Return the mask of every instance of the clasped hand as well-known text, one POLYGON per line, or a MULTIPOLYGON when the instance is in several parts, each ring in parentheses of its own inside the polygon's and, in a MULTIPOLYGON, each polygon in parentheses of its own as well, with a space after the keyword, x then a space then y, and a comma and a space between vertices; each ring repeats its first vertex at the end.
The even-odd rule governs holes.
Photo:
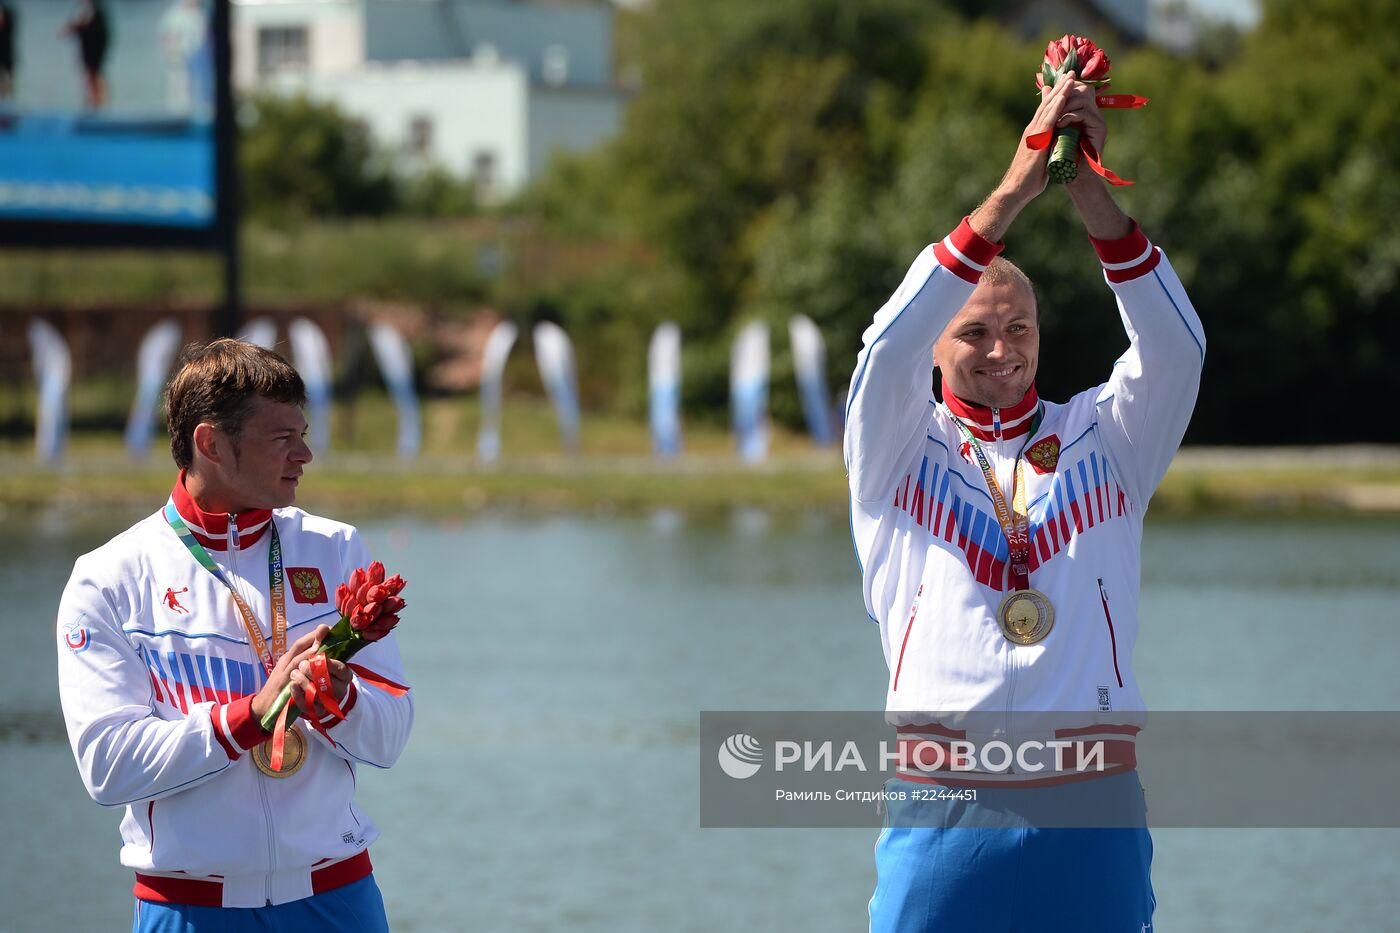
MULTIPOLYGON (((1077 126, 1096 150, 1102 152, 1106 143, 1107 127, 1096 101, 1097 91, 1090 85, 1077 79, 1071 70, 1052 87, 1043 87, 1040 105, 1023 133, 1016 152, 999 188, 1002 194, 1023 206, 1031 201, 1045 189, 1048 179, 1047 166, 1050 148, 1032 149, 1027 145, 1027 139, 1043 133, 1073 125, 1077 126)), ((1090 174, 1082 171, 1071 187, 1084 183, 1090 174)))
MULTIPOLYGON (((311 660, 318 652, 321 644, 330 631, 329 626, 320 625, 313 631, 297 639, 275 664, 266 682, 254 698, 251 706, 253 715, 261 720, 285 687, 292 685, 292 698, 300 714, 320 720, 331 714, 317 701, 310 710, 306 706, 304 697, 307 686, 312 685, 311 660)), ((328 659, 327 665, 331 680, 333 694, 338 704, 344 700, 353 675, 343 661, 328 659)))

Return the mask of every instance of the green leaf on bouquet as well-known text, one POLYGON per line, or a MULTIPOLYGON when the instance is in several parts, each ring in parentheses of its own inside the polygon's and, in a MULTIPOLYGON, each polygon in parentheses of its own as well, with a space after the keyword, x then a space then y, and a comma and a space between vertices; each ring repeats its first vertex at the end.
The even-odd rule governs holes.
POLYGON ((343 640, 351 637, 352 629, 348 618, 341 615, 336 624, 332 627, 327 639, 328 642, 343 640))
POLYGON ((1042 77, 1044 82, 1047 87, 1053 87, 1058 76, 1057 73, 1048 62, 1042 62, 1042 77))

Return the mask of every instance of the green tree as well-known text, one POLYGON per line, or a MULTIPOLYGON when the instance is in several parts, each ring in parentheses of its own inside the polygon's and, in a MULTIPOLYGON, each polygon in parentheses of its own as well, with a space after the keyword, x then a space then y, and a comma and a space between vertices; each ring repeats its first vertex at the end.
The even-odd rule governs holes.
POLYGON ((386 214, 398 205, 397 185, 386 161, 377 150, 366 126, 343 115, 337 107, 301 96, 287 97, 261 93, 243 101, 239 153, 241 194, 246 212, 254 217, 275 221, 312 217, 336 217, 386 214))
MULTIPOLYGON (((994 187, 1036 103, 1032 77, 1047 36, 1020 42, 992 21, 968 19, 976 4, 833 0, 660 0, 637 17, 634 59, 644 79, 617 144, 588 158, 562 163, 525 206, 571 232, 632 245, 589 286, 556 291, 559 317, 576 320, 618 355, 641 355, 652 324, 667 317, 680 323, 686 338, 686 403, 721 415, 727 405, 728 341, 746 318, 763 317, 775 326, 774 410, 797 419, 782 331, 791 313, 807 313, 827 334, 830 377, 837 386, 848 376, 861 333, 918 251, 949 229, 994 187)), ((1255 30, 1210 41, 1195 57, 1111 45, 1115 89, 1153 98, 1146 110, 1111 113, 1107 162, 1136 185, 1115 190, 1121 204, 1170 255, 1206 325, 1211 352, 1189 440, 1233 443, 1334 440, 1338 437, 1400 440, 1400 426, 1337 400, 1389 398, 1398 386, 1387 355, 1400 338, 1400 320, 1392 312, 1400 285, 1400 179, 1390 152, 1400 132, 1400 98, 1386 90, 1400 67, 1400 33, 1382 27, 1400 16, 1400 0, 1272 0, 1255 30), (1247 415, 1275 410, 1283 398, 1290 406, 1290 434, 1280 438, 1276 420, 1247 415)), ((1052 187, 1026 211, 1008 236, 1007 254, 1035 279, 1045 314, 1042 390, 1057 398, 1102 380, 1126 342, 1090 247, 1064 193, 1052 187)))
POLYGON ((464 179, 435 164, 400 179, 398 187, 398 211, 407 215, 420 217, 441 218, 469 216, 478 213, 480 209, 476 196, 475 186, 471 179, 464 179))
POLYGON ((921 0, 874 0, 856 5, 838 0, 777 0, 758 4, 726 0, 660 0, 639 23, 643 89, 630 107, 624 132, 614 152, 622 184, 617 203, 633 230, 690 281, 683 291, 693 303, 669 309, 686 333, 686 399, 722 413, 727 400, 727 352, 702 351, 694 342, 726 341, 752 275, 755 228, 774 204, 789 198, 804 204, 828 172, 864 171, 887 156, 872 149, 865 127, 870 110, 898 110, 906 88, 916 85, 924 61, 918 37, 923 28, 944 18, 939 7, 921 0))

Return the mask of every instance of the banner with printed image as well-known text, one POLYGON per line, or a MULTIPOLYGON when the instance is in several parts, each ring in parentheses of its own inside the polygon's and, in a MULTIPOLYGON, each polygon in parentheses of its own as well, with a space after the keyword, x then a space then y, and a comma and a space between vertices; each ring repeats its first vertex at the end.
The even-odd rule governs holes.
POLYGON ((754 321, 744 326, 735 339, 731 353, 731 415, 740 459, 748 463, 759 463, 767 457, 770 431, 767 409, 770 366, 769 331, 766 323, 754 321))
POLYGON ((368 334, 371 347, 395 407, 398 421, 397 452, 402 459, 414 459, 421 449, 421 410, 414 386, 412 354, 407 342, 400 332, 387 323, 375 322, 368 327, 368 334))
POLYGON ((661 458, 677 457, 681 449, 680 397, 681 361, 681 331, 673 321, 658 325, 652 336, 648 350, 649 418, 654 452, 661 458))
POLYGON ((518 336, 518 327, 510 321, 501 321, 492 330, 487 338, 483 353, 480 393, 480 423, 476 445, 477 455, 481 462, 488 464, 495 463, 501 455, 501 428, 504 370, 510 352, 518 336))
POLYGON ((219 160, 231 157, 232 126, 219 73, 227 38, 228 0, 0 0, 0 240, 29 246, 75 239, 129 246, 153 241, 207 247, 223 232, 221 180, 227 173, 219 160))
POLYGON ((138 386, 124 435, 126 449, 133 458, 142 458, 147 454, 153 432, 161 394, 176 354, 182 334, 180 323, 174 319, 167 319, 154 326, 143 339, 138 350, 137 365, 138 386))

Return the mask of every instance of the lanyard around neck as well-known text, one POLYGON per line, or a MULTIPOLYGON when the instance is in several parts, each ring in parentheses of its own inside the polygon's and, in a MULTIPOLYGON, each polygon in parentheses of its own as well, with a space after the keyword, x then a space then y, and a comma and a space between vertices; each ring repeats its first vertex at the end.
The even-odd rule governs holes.
MULTIPOLYGON (((1007 540, 1011 590, 1030 590, 1029 577, 1030 547, 1028 509, 1026 505, 1026 486, 1024 448, 1017 456, 1013 476, 1012 504, 1010 508, 997 480, 996 475, 978 441, 967 426, 949 409, 949 415, 968 443, 977 460, 990 494, 999 524, 1007 540)), ((1039 427, 1040 415, 1038 412, 1027 436, 1027 443, 1039 427)))
POLYGON ((270 545, 268 563, 270 596, 272 611, 272 644, 270 649, 252 610, 182 519, 172 499, 164 508, 164 517, 196 561, 224 585, 231 593, 250 641, 266 672, 270 674, 276 661, 286 650, 287 620, 285 598, 285 583, 280 542, 273 520, 269 517, 270 545))

